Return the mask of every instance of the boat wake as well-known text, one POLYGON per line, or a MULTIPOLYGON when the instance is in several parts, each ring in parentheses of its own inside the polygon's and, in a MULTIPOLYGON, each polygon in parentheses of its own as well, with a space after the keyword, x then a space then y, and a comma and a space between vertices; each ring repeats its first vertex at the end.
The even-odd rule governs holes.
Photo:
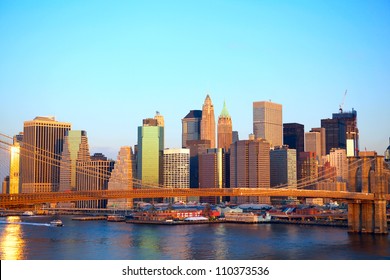
POLYGON ((16 224, 27 225, 40 226, 44 226, 49 227, 52 225, 49 223, 40 223, 24 222, 17 222, 5 221, 1 221, 0 219, 0 224, 16 224))

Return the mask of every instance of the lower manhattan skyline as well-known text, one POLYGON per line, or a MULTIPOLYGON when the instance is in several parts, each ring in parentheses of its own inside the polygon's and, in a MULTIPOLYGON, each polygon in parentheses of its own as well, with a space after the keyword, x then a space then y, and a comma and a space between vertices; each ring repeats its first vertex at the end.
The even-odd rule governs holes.
POLYGON ((390 213, 390 0, 243 0, 142 0, 0 0, 0 182, 0 254, 2 279, 46 278, 61 273, 60 278, 89 279, 149 278, 156 275, 160 279, 214 279, 219 278, 253 279, 262 275, 268 279, 346 277, 356 279, 388 274, 390 213))
POLYGON ((264 1, 240 3, 236 1, 201 1, 180 3, 173 1, 140 1, 108 3, 104 1, 71 1, 57 2, 1 1, 0 6, 0 62, 1 132, 11 136, 23 131, 23 122, 39 116, 55 116, 58 121, 72 123, 72 130, 86 130, 88 134, 91 153, 101 152, 114 160, 121 146, 134 146, 137 142, 137 127, 142 125, 142 120, 158 111, 165 117, 165 148, 181 148, 181 120, 192 110, 201 110, 205 96, 209 94, 214 105, 217 119, 225 101, 232 119, 234 131, 238 131, 240 139, 246 139, 253 130, 252 104, 256 101, 271 101, 283 105, 283 123, 299 123, 305 125, 305 132, 321 125, 321 119, 332 118, 342 104, 344 111, 356 110, 360 137, 360 150, 376 150, 381 156, 388 145, 390 112, 386 101, 390 92, 388 81, 390 60, 390 4, 386 1, 348 1, 341 3, 334 1, 319 2, 299 1, 293 4, 287 1, 264 1))

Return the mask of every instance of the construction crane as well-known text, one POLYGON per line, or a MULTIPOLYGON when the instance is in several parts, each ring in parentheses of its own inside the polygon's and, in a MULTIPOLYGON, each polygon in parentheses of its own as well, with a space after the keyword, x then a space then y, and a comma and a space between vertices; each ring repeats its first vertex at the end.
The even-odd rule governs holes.
POLYGON ((343 113, 343 107, 347 93, 347 90, 346 90, 343 97, 342 102, 339 106, 339 109, 340 113, 343 113))

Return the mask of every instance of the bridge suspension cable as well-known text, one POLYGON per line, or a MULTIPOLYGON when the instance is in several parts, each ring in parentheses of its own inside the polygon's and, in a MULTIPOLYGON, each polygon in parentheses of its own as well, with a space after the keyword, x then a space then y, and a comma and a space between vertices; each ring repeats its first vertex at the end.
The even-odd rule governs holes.
MULTIPOLYGON (((27 143, 22 143, 20 146, 20 154, 24 157, 48 164, 61 170, 71 170, 71 161, 61 161, 61 156, 50 151, 45 150, 38 147, 35 147, 27 143)), ((275 189, 291 188, 302 189, 315 184, 331 180, 336 181, 337 173, 337 169, 333 168, 330 170, 323 170, 314 178, 307 177, 297 180, 295 186, 292 186, 288 184, 283 184, 271 188, 275 189)), ((77 166, 76 173, 86 175, 93 178, 99 179, 110 180, 111 172, 104 170, 97 171, 86 166, 77 166)), ((142 182, 141 180, 134 178, 115 178, 115 182, 126 184, 129 184, 129 179, 134 184, 133 188, 169 188, 171 187, 160 184, 153 184, 142 182)), ((13 144, 0 139, 0 149, 10 152, 13 144)), ((361 168, 363 160, 359 159, 348 165, 348 169, 355 168, 361 168)), ((0 136, 12 141, 13 138, 0 132, 0 136)), ((370 165, 376 159, 372 159, 369 162, 370 165)))
MULTIPOLYGON (((20 151, 19 155, 24 157, 42 162, 51 166, 70 171, 71 169, 71 165, 70 161, 61 161, 61 157, 57 154, 38 147, 33 146, 30 144, 23 142, 20 146, 20 151)), ((76 173, 86 175, 90 177, 98 179, 109 180, 111 176, 111 172, 104 170, 99 170, 97 171, 86 166, 77 166, 76 173)), ((161 184, 156 184, 141 182, 143 181, 138 179, 134 178, 130 178, 130 179, 134 185, 133 188, 168 188, 161 184)), ((12 143, 7 142, 0 140, 0 143, 5 145, 5 147, 1 146, 0 145, 0 149, 10 152, 13 145, 12 143)), ((128 179, 117 179, 116 177, 116 182, 128 184, 128 179)), ((0 135, 8 139, 14 139, 6 134, 0 133, 0 135)))

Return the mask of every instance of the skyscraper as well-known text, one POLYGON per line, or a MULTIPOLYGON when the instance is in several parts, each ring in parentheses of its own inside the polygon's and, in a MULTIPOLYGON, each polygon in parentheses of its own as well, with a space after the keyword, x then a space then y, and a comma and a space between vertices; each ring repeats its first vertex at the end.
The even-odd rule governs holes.
POLYGON ((12 194, 18 194, 20 191, 20 146, 23 140, 23 133, 18 134, 20 135, 15 135, 13 139, 13 145, 11 148, 10 168, 9 185, 9 193, 12 194))
POLYGON ((320 157, 325 156, 326 156, 326 135, 325 128, 321 128, 322 127, 318 128, 313 128, 309 131, 312 132, 316 132, 320 133, 321 141, 321 152, 320 157))
POLYGON ((47 192, 58 191, 60 179, 60 167, 59 163, 63 147, 64 137, 67 131, 71 129, 71 123, 57 122, 54 117, 37 117, 33 120, 24 122, 24 129, 21 153, 21 193, 47 192))
POLYGON ((206 152, 210 147, 210 140, 189 140, 187 143, 188 147, 190 150, 190 187, 193 188, 198 188, 199 186, 199 155, 206 152))
POLYGON ((201 134, 201 129, 202 111, 200 110, 191 110, 182 120, 182 147, 184 148, 188 148, 188 146, 187 141, 198 140, 200 140, 201 134))
MULTIPOLYGON (((253 139, 251 140, 241 140, 236 142, 231 145, 230 154, 230 188, 270 188, 270 144, 264 139, 253 139)), ((233 202, 242 203, 252 202, 257 203, 270 203, 270 197, 239 197, 233 198, 233 202)))
POLYGON ((311 187, 314 188, 316 179, 318 178, 318 163, 317 159, 316 154, 315 152, 302 152, 299 154, 298 167, 297 173, 299 182, 300 183, 307 185, 307 187, 311 187))
POLYGON ((321 127, 325 128, 326 138, 326 153, 329 154, 332 148, 337 148, 346 149, 347 156, 358 156, 359 150, 359 131, 357 125, 357 111, 353 109, 351 112, 345 112, 335 113, 332 115, 332 119, 321 119, 321 127))
POLYGON ((146 184, 163 184, 163 167, 164 133, 164 127, 157 124, 161 123, 161 114, 158 119, 143 119, 143 126, 138 127, 138 141, 137 164, 137 178, 141 180, 146 184))
POLYGON ((289 145, 287 146, 291 149, 295 149, 296 151, 297 156, 297 160, 298 162, 299 153, 304 151, 304 126, 303 124, 295 123, 284 123, 283 126, 283 139, 284 145, 289 145))
POLYGON ((265 139, 269 142, 271 146, 283 146, 283 133, 282 110, 282 106, 283 105, 266 101, 259 102, 253 102, 253 132, 256 138, 261 138, 265 139))
POLYGON ((321 154, 322 152, 321 139, 321 134, 318 132, 306 132, 305 135, 305 152, 315 152, 316 154, 317 159, 320 163, 321 154))
POLYGON ((339 182, 346 182, 348 179, 348 163, 346 151, 345 149, 332 148, 330 152, 330 158, 329 156, 330 162, 330 166, 335 167, 336 169, 336 180, 339 182))
POLYGON ((238 131, 232 131, 232 143, 239 141, 239 135, 238 131))
POLYGON ((218 134, 218 148, 221 148, 228 152, 230 149, 230 144, 231 146, 233 140, 232 131, 232 121, 231 116, 230 116, 226 106, 226 103, 224 102, 223 108, 221 113, 218 119, 218 124, 217 128, 218 134))
MULTIPOLYGON (((164 186, 172 188, 190 188, 190 149, 165 149, 163 153, 164 155, 164 170, 163 174, 164 182, 164 186)), ((184 201, 188 200, 184 197, 176 197, 174 198, 169 198, 170 202, 180 201, 184 201)))
POLYGON ((290 188, 296 188, 297 180, 296 154, 296 150, 287 148, 287 146, 281 146, 283 147, 278 147, 270 151, 270 180, 271 188, 282 185, 286 185, 290 188))
MULTIPOLYGON (((297 186, 297 170, 296 149, 290 149, 286 146, 278 147, 270 150, 270 180, 271 188, 274 187, 282 186, 295 189, 297 186)), ((281 201, 285 201, 287 197, 271 197, 272 204, 276 204, 281 201)))
MULTIPOLYGON (((123 146, 118 153, 117 159, 116 161, 108 183, 108 190, 133 190, 133 181, 135 173, 135 166, 134 155, 131 147, 127 146, 123 146)), ((107 208, 124 209, 133 208, 133 199, 129 198, 121 198, 119 199, 109 199, 107 202, 107 208)))
POLYGON ((63 191, 76 190, 76 177, 77 161, 88 161, 90 157, 87 135, 86 131, 72 130, 68 130, 65 135, 64 140, 63 150, 60 163, 60 185, 59 190, 63 191))
POLYGON ((207 95, 202 108, 201 132, 201 140, 210 140, 211 149, 216 147, 215 134, 215 122, 214 107, 212 103, 211 99, 209 95, 207 95))
MULTIPOLYGON (((76 191, 83 191, 108 190, 108 184, 115 162, 106 158, 103 154, 99 153, 100 154, 95 154, 85 161, 77 161, 76 166, 77 170, 76 175, 76 191)), ((96 199, 94 200, 76 201, 76 208, 106 208, 107 204, 107 199, 96 199)))
MULTIPOLYGON (((199 155, 199 188, 225 188, 227 184, 226 183, 227 172, 226 165, 230 165, 226 160, 224 150, 221 148, 216 148, 214 149, 207 149, 206 152, 199 155)), ((213 196, 202 196, 200 198, 200 202, 214 204, 220 203, 222 198, 213 196)))

